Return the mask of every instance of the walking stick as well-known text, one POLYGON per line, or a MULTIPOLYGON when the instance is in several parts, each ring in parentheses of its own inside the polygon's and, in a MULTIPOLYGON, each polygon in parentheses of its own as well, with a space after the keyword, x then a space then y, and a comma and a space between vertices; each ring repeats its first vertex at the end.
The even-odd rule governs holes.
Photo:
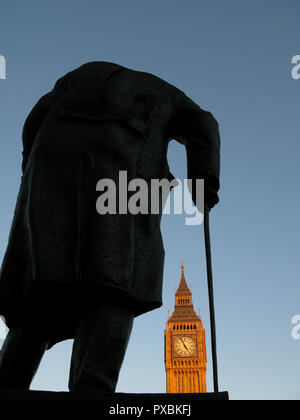
POLYGON ((211 337, 212 358, 213 366, 214 393, 219 392, 218 379, 217 359, 216 338, 216 333, 215 316, 214 305, 213 282, 212 266, 211 257, 210 235, 209 224, 209 207, 205 202, 204 215, 204 226, 205 244, 206 256, 207 278, 208 285, 209 303, 210 315, 211 337))

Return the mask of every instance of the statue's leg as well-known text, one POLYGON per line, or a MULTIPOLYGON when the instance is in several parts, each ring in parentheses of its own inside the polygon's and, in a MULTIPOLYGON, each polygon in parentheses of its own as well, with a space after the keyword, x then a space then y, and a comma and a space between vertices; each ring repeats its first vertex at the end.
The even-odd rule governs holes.
POLYGON ((19 389, 28 390, 37 370, 44 353, 47 348, 49 340, 45 336, 40 327, 38 328, 29 322, 25 322, 17 327, 11 328, 6 338, 0 351, 0 389, 19 389))
POLYGON ((131 333, 134 319, 133 313, 128 309, 119 305, 107 302, 103 303, 101 307, 86 314, 83 318, 79 325, 76 337, 74 341, 71 364, 69 384, 69 389, 71 392, 86 391, 115 392, 120 370, 122 365, 131 333))

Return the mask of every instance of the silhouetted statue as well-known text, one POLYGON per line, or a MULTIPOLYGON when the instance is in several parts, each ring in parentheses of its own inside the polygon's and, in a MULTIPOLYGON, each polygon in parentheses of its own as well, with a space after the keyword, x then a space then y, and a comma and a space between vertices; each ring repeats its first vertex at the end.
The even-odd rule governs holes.
POLYGON ((0 354, 0 388, 28 389, 45 351, 59 341, 74 338, 69 385, 70 391, 91 390, 114 392, 135 317, 161 306, 164 252, 160 228, 161 214, 98 214, 95 205, 98 196, 96 185, 99 180, 108 178, 118 183, 119 171, 127 171, 128 179, 141 178, 148 183, 153 179, 174 179, 167 162, 167 150, 169 141, 174 138, 187 147, 188 179, 205 179, 205 195, 211 209, 218 202, 220 145, 218 125, 211 113, 204 111, 180 90, 151 74, 132 70, 108 62, 92 62, 79 67, 58 80, 53 90, 41 98, 29 114, 23 129, 23 174, 8 245, 0 276, 0 314, 4 316, 9 330, 0 354))

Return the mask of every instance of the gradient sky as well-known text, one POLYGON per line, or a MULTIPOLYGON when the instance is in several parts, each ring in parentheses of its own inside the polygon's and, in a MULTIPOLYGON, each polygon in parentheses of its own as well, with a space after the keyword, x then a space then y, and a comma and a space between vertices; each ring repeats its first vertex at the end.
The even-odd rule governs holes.
MULTIPOLYGON (((300 341, 291 339, 292 317, 300 313, 299 256, 299 130, 300 80, 292 80, 292 56, 300 53, 299 19, 300 5, 298 0, 279 1, 199 0, 176 1, 114 0, 53 0, 49 2, 11 0, 0 5, 0 54, 7 59, 7 80, 0 80, 0 189, 1 193, 0 220, 0 259, 2 259, 6 246, 21 175, 21 131, 25 118, 38 98, 51 89, 58 77, 86 62, 95 60, 115 62, 131 68, 152 73, 181 89, 203 108, 212 112, 220 124, 222 144, 222 163, 220 203, 211 214, 220 384, 220 389, 229 391, 231 399, 300 399, 300 341)), ((162 225, 166 256, 164 276, 164 307, 135 319, 134 328, 117 387, 117 392, 165 392, 163 333, 169 309, 173 311, 175 291, 180 279, 180 260, 184 257, 186 278, 192 289, 195 309, 201 308, 201 315, 207 332, 208 354, 208 389, 212 392, 212 378, 207 290, 202 226, 185 226, 184 216, 164 215, 162 225)), ((72 341, 66 341, 47 351, 31 389, 54 390, 67 390, 72 341)), ((175 177, 186 178, 186 157, 184 147, 174 141, 169 147, 169 162, 175 177)))

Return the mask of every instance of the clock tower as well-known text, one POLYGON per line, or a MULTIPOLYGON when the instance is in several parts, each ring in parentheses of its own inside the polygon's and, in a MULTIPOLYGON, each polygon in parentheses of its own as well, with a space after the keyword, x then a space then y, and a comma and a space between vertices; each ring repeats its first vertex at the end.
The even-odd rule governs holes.
POLYGON ((167 393, 206 393, 206 375, 207 363, 206 352, 205 331, 200 317, 195 313, 192 298, 192 294, 186 282, 184 271, 184 266, 182 261, 182 270, 180 283, 175 295, 175 305, 173 313, 168 319, 164 333, 165 339, 165 357, 166 383, 167 393))

